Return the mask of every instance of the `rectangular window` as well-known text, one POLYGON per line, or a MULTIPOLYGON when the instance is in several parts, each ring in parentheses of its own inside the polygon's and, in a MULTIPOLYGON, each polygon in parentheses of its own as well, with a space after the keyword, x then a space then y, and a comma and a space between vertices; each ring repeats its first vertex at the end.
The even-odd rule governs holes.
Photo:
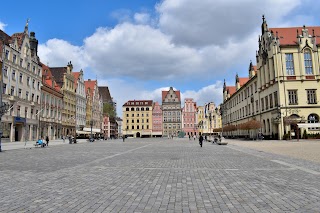
POLYGON ((289 105, 297 105, 298 103, 297 90, 288 90, 288 93, 289 105))
POLYGON ((265 97, 265 103, 266 109, 267 111, 269 107, 268 102, 268 96, 265 97))
POLYGON ((278 107, 278 98, 277 91, 275 91, 274 94, 274 98, 275 106, 278 107))
POLYGON ((26 91, 26 100, 29 100, 29 93, 30 92, 26 91))
POLYGON ((295 74, 294 71, 293 54, 294 53, 287 53, 285 54, 286 60, 286 71, 287 75, 293 75, 295 74))
POLYGON ((252 114, 254 114, 254 103, 252 103, 252 114))
POLYGON ((315 89, 310 89, 312 90, 307 90, 306 89, 307 93, 308 104, 317 104, 316 91, 315 89))
POLYGON ((264 98, 261 98, 261 106, 263 112, 264 110, 264 98))
POLYGON ((32 83, 32 87, 35 88, 35 80, 33 79, 32 83))
POLYGON ((4 76, 7 77, 8 75, 8 70, 7 72, 8 68, 6 65, 3 70, 4 70, 4 76))
POLYGON ((273 97, 271 93, 269 96, 270 109, 271 108, 273 108, 273 97))
POLYGON ((22 83, 23 79, 23 74, 21 72, 19 78, 20 83, 22 83))
POLYGON ((30 77, 27 77, 27 85, 30 86, 30 77))
POLYGON ((7 84, 3 83, 3 92, 2 90, 3 94, 6 94, 7 84))
POLYGON ((17 106, 17 116, 20 117, 20 106, 17 106))
POLYGON ((19 89, 18 91, 19 95, 18 93, 19 98, 22 98, 22 89, 19 89))
POLYGON ((16 80, 16 79, 15 76, 16 78, 15 71, 15 70, 13 70, 12 73, 12 80, 16 80))
POLYGON ((311 51, 309 49, 305 49, 304 54, 305 70, 306 75, 312 75, 313 73, 312 59, 311 55, 311 51))
POLYGON ((11 90, 10 95, 13 96, 14 96, 15 89, 14 86, 11 86, 11 90))
POLYGON ((13 55, 13 63, 15 64, 17 60, 17 57, 14 53, 13 55))
POLYGON ((5 52, 5 57, 8 61, 9 57, 9 51, 7 49, 5 52))
POLYGON ((27 118, 28 112, 28 108, 26 106, 25 111, 25 118, 27 118))
POLYGON ((23 59, 20 59, 20 65, 22 68, 23 63, 23 59))

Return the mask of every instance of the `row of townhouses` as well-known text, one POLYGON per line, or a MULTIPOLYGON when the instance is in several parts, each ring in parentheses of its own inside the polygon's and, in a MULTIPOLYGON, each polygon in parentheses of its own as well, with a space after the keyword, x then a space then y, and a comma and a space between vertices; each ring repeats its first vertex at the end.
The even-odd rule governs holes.
POLYGON ((310 27, 268 28, 265 18, 263 16, 263 22, 261 26, 261 34, 258 41, 258 50, 256 53, 256 66, 251 61, 248 71, 248 77, 242 78, 236 75, 235 82, 235 86, 228 86, 224 83, 223 94, 223 103, 221 107, 223 126, 234 126, 229 132, 225 132, 225 136, 237 136, 254 138, 257 134, 262 133, 265 137, 273 139, 306 138, 319 134, 320 128, 319 118, 320 112, 319 96, 320 76, 319 72, 320 68, 320 58, 319 54, 320 38, 320 26, 310 27), (261 123, 255 128, 248 128, 245 130, 237 127, 252 120, 261 123))
POLYGON ((107 137, 117 133, 108 130, 116 127, 111 127, 110 123, 104 123, 106 115, 103 112, 103 104, 107 103, 116 105, 110 95, 108 87, 98 87, 98 80, 84 80, 84 73, 81 69, 79 72, 74 72, 72 63, 70 61, 67 66, 59 67, 50 67, 42 63, 38 55, 38 42, 33 31, 29 35, 28 21, 22 33, 16 33, 11 36, 0 30, 1 68, 1 84, 2 104, 6 104, 8 109, 2 117, 1 127, 2 139, 9 141, 28 141, 47 136, 51 139, 56 139, 70 135, 88 135, 92 132, 96 135, 107 137))
POLYGON ((162 137, 181 136, 185 135, 190 136, 196 136, 199 134, 212 134, 214 130, 221 127, 221 118, 214 103, 213 102, 209 103, 204 106, 197 106, 196 102, 191 98, 187 98, 183 101, 185 106, 181 107, 181 98, 180 91, 175 91, 172 86, 168 91, 162 91, 162 105, 151 100, 129 100, 122 106, 123 114, 123 135, 130 137, 162 137))

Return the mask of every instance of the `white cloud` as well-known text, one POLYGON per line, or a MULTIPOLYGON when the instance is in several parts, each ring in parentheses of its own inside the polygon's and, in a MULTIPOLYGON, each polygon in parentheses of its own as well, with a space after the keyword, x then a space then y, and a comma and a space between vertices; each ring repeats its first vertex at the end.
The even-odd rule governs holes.
POLYGON ((202 58, 196 50, 185 46, 177 46, 171 42, 170 38, 158 30, 146 25, 136 25, 128 23, 123 23, 110 30, 104 28, 100 28, 91 36, 86 38, 84 47, 85 53, 91 57, 89 63, 92 68, 98 72, 106 74, 112 77, 116 77, 123 76, 146 80, 153 79, 171 79, 178 76, 187 76, 192 74, 201 67, 202 62, 202 58))
POLYGON ((134 15, 134 19, 137 24, 148 24, 150 21, 150 14, 146 13, 135 13, 134 15))
POLYGON ((84 69, 89 66, 86 54, 82 47, 75 46, 66 41, 58 39, 50 39, 44 44, 40 44, 38 50, 41 62, 45 64, 49 64, 50 67, 61 67, 66 66, 69 61, 71 61, 74 67, 75 72, 81 70, 79 69, 84 69))
POLYGON ((6 26, 8 25, 0 21, 0 30, 4 31, 6 26))
POLYGON ((200 106, 204 106, 205 103, 212 102, 212 101, 217 105, 221 103, 222 101, 222 96, 221 96, 223 89, 223 83, 222 81, 218 81, 214 83, 216 84, 209 85, 204 87, 197 91, 193 90, 188 90, 182 93, 182 99, 181 101, 183 106, 184 100, 186 98, 193 98, 196 103, 197 101, 197 105, 200 106))
POLYGON ((211 45, 223 46, 230 41, 240 42, 252 33, 261 23, 261 18, 262 14, 266 14, 269 20, 281 21, 291 10, 301 4, 301 0, 265 0, 258 3, 256 0, 214 0, 203 0, 199 1, 191 0, 179 0, 173 1, 169 0, 165 0, 157 6, 157 10, 160 14, 159 25, 163 31, 173 36, 173 41, 178 44, 184 44, 189 46, 200 47, 211 45))

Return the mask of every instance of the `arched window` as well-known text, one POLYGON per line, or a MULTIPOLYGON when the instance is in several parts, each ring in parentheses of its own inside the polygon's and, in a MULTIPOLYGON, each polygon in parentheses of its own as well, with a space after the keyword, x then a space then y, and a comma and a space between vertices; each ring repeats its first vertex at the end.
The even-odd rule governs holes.
POLYGON ((305 70, 306 75, 311 75, 313 74, 313 70, 312 61, 311 53, 310 49, 305 49, 304 54, 305 70))
POLYGON ((126 111, 129 111, 129 108, 126 108, 126 111))
POLYGON ((134 108, 132 106, 131 111, 134 111, 134 108))
POLYGON ((144 108, 142 106, 141 111, 144 111, 144 108))
MULTIPOLYGON (((308 117, 308 123, 319 123, 319 116, 316 114, 310 114, 308 117)), ((308 130, 319 130, 320 128, 318 127, 309 127, 308 130)))
POLYGON ((139 111, 139 108, 137 106, 136 111, 139 111))

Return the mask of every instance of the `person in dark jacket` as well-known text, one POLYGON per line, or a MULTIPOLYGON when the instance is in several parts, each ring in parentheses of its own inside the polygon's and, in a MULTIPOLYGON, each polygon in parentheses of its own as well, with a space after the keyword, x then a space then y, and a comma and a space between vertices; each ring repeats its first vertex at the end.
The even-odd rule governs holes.
POLYGON ((199 143, 202 148, 203 141, 204 139, 202 135, 200 135, 199 138, 199 143))
POLYGON ((49 143, 49 138, 50 137, 46 136, 46 144, 48 147, 49 143))

